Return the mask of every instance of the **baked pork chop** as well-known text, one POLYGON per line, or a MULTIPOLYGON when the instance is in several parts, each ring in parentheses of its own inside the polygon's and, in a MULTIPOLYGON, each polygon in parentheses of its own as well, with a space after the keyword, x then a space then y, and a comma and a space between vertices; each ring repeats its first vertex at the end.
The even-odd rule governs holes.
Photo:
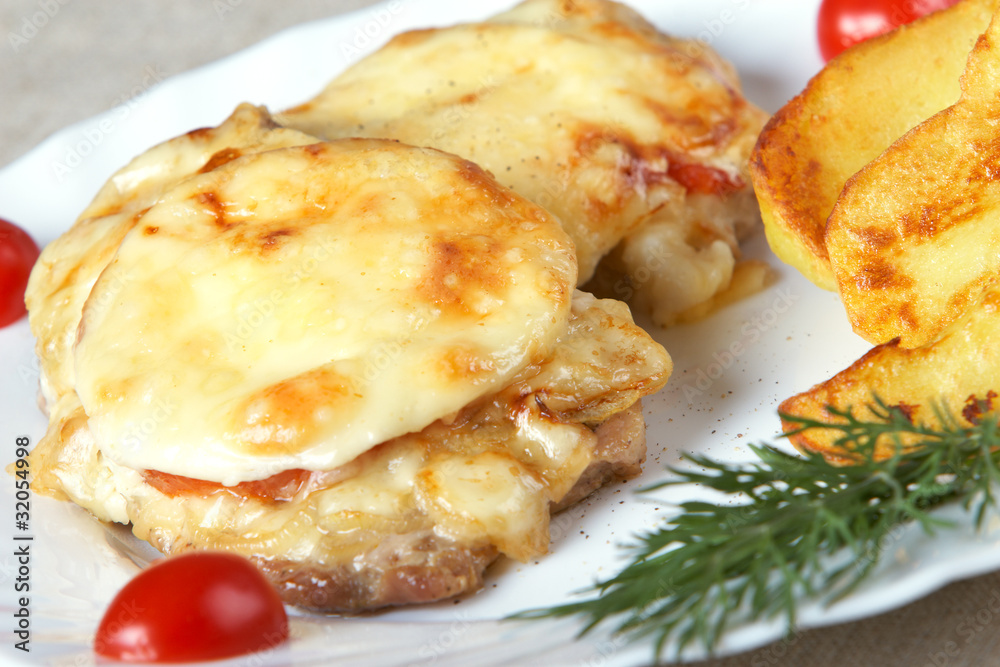
POLYGON ((32 454, 33 489, 76 502, 104 521, 131 523, 134 534, 168 554, 201 549, 232 551, 252 559, 291 603, 319 611, 353 611, 436 600, 479 588, 485 567, 500 554, 525 561, 547 552, 549 514, 614 478, 635 475, 646 453, 640 398, 662 388, 672 367, 666 351, 633 323, 626 305, 575 290, 577 270, 573 244, 553 215, 502 186, 474 164, 447 153, 374 138, 325 141, 275 125, 264 110, 244 105, 220 127, 192 132, 150 150, 114 176, 71 229, 45 249, 31 277, 27 298, 42 371, 42 398, 51 426, 32 454))
POLYGON ((404 33, 339 75, 315 98, 277 116, 282 124, 328 139, 356 136, 393 138, 415 145, 435 147, 468 158, 492 173, 503 184, 555 214, 577 245, 580 284, 607 296, 627 300, 662 325, 702 316, 730 294, 755 290, 763 281, 763 266, 737 263, 740 240, 759 224, 759 213, 748 176, 747 159, 767 115, 743 98, 735 70, 704 43, 667 37, 629 8, 604 0, 529 0, 482 23, 404 33))

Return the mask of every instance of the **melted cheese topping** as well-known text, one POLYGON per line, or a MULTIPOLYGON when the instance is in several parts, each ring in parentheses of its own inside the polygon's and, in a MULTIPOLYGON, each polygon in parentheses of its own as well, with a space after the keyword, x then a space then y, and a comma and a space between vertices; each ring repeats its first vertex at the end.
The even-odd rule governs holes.
POLYGON ((392 536, 428 530, 465 544, 492 544, 511 557, 526 560, 547 551, 550 503, 559 502, 601 454, 596 448, 598 437, 587 424, 601 423, 664 386, 672 366, 666 351, 632 322, 628 309, 621 303, 575 292, 568 324, 549 357, 522 370, 509 386, 448 420, 435 422, 419 432, 406 434, 372 449, 334 473, 318 475, 318 483, 304 485, 286 503, 221 490, 165 494, 144 480, 143 473, 110 461, 102 452, 75 393, 54 404, 49 431, 32 453, 35 492, 63 494, 105 520, 132 523, 135 534, 168 553, 194 545, 201 548, 226 549, 270 559, 301 560, 333 567, 381 544, 392 536))
MULTIPOLYGON (((482 165, 502 183, 558 216, 577 246, 581 284, 589 279, 604 255, 660 212, 684 213, 691 195, 704 194, 733 203, 755 202, 746 173, 746 159, 767 116, 743 98, 735 71, 705 44, 662 35, 630 8, 601 0, 530 0, 480 23, 402 33, 340 74, 316 98, 276 116, 281 123, 328 139, 351 136, 384 137, 449 151, 482 165)), ((688 287, 686 262, 673 284, 687 300, 707 298, 699 286, 688 287)), ((738 207, 720 216, 726 227, 757 218, 738 207)), ((671 274, 674 264, 660 262, 658 273, 671 274)), ((718 259, 724 272, 733 259, 728 253, 718 259)), ((642 291, 647 279, 630 281, 642 291)), ((647 268, 652 258, 630 269, 647 268)))
POLYGON ((138 217, 168 190, 200 171, 209 171, 238 156, 275 148, 315 143, 317 139, 301 132, 277 127, 265 109, 243 104, 219 127, 198 129, 160 144, 143 153, 112 176, 70 230, 45 247, 33 270, 26 293, 31 328, 38 340, 37 350, 42 370, 42 392, 47 403, 52 406, 66 393, 72 391, 75 382, 73 352, 84 305, 98 277, 111 260, 125 235, 137 222, 138 217))
POLYGON ((573 246, 552 216, 503 188, 470 163, 442 153, 376 140, 350 140, 248 154, 177 184, 140 216, 94 285, 84 305, 75 353, 76 390, 102 452, 119 464, 231 484, 268 477, 288 468, 333 469, 386 440, 417 430, 507 385, 521 369, 546 357, 565 330, 576 277, 573 246))

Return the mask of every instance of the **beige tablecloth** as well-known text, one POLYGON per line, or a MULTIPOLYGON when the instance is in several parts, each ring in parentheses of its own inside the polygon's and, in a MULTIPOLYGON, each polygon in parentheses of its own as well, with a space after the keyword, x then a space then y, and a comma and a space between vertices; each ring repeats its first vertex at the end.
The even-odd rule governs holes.
MULTIPOLYGON (((288 26, 373 4, 370 0, 300 0, 282 3, 262 0, 179 0, 172 2, 111 2, 107 0, 4 0, 0 7, 0 139, 0 166, 6 165, 60 127, 110 109, 153 73, 159 78, 176 74, 244 48, 288 26)), ((883 615, 844 625, 809 631, 750 653, 698 664, 703 667, 842 666, 911 666, 1000 665, 1000 572, 951 585, 911 605, 883 615)))

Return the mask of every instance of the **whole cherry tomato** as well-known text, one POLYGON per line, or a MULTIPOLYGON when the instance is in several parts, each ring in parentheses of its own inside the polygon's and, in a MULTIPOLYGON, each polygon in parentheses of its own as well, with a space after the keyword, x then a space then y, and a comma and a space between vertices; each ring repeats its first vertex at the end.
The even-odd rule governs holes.
POLYGON ((158 561, 131 580, 112 600, 97 630, 94 647, 98 655, 117 660, 139 662, 183 662, 218 659, 273 648, 288 638, 288 619, 283 605, 276 591, 253 564, 240 556, 219 552, 189 552, 158 561))
POLYGON ((919 17, 955 4, 959 0, 822 0, 818 18, 818 37, 821 54, 828 61, 850 46, 870 38, 890 31, 919 17))
POLYGON ((0 219, 0 327, 6 326, 18 320, 27 312, 24 303, 24 296, 30 272, 39 255, 39 248, 28 234, 20 228, 6 220, 0 219))

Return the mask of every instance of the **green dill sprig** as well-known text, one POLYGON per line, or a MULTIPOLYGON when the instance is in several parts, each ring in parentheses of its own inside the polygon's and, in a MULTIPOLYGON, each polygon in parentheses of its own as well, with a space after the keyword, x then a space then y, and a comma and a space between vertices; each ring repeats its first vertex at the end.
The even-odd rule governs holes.
POLYGON ((783 414, 783 418, 798 425, 788 436, 815 429, 837 430, 836 446, 854 453, 851 465, 834 465, 819 454, 791 455, 770 445, 752 446, 760 461, 739 466, 692 453, 684 456, 700 470, 669 468, 677 477, 642 490, 692 483, 727 494, 728 502, 691 501, 680 504, 680 513, 662 528, 638 537, 631 562, 615 577, 594 585, 595 598, 522 613, 516 618, 583 616, 586 622, 583 633, 608 620, 616 633, 653 638, 657 657, 672 640, 678 654, 689 645, 700 644, 711 652, 726 631, 739 623, 784 617, 790 631, 795 627, 797 605, 806 598, 834 602, 857 588, 879 563, 882 539, 902 523, 916 522, 929 534, 948 523, 930 514, 931 509, 955 500, 972 512, 978 530, 988 508, 995 506, 995 483, 999 481, 1000 433, 993 414, 965 427, 939 410, 937 428, 912 423, 905 413, 876 399, 868 407, 869 417, 858 418, 850 411, 828 410, 843 420, 836 424, 783 414), (881 461, 874 458, 876 443, 892 443, 894 455, 881 461))

